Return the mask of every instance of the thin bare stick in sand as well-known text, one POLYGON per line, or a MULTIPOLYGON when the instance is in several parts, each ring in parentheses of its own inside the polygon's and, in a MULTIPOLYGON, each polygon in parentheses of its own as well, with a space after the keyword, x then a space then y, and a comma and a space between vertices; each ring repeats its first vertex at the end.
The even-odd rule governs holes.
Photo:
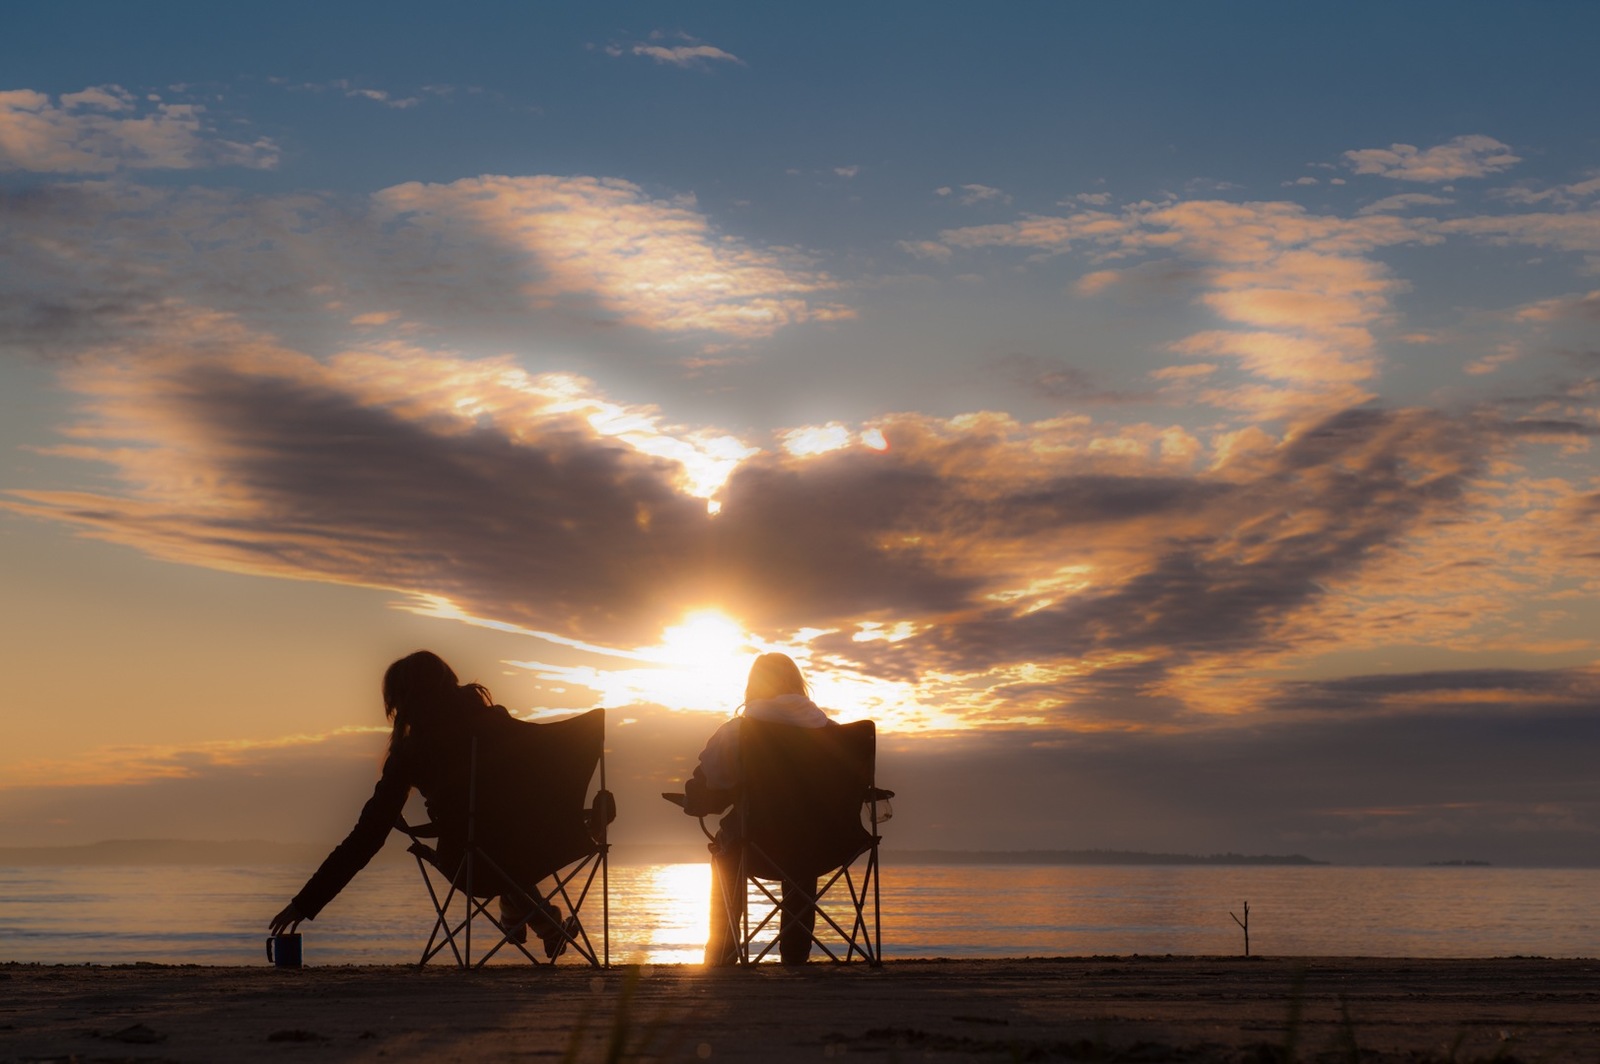
POLYGON ((1249 908, 1248 901, 1245 901, 1243 906, 1244 918, 1241 922, 1239 917, 1230 911, 1229 914, 1241 928, 1244 934, 1244 955, 1249 958, 1250 954, 1248 921, 1249 923, 1249 908))

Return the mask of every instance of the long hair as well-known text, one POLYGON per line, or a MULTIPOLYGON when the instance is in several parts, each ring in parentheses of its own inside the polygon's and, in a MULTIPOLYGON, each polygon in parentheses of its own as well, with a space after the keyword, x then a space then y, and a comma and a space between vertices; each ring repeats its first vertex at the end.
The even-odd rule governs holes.
POLYGON ((744 704, 796 693, 809 698, 809 687, 797 664, 787 655, 775 652, 759 655, 750 670, 745 691, 744 704))
POLYGON ((420 727, 426 728, 439 723, 460 698, 460 692, 470 692, 487 705, 493 704, 487 688, 477 683, 462 685, 453 670, 437 654, 421 649, 389 665, 383 677, 382 692, 386 718, 394 722, 389 748, 392 754, 420 727))

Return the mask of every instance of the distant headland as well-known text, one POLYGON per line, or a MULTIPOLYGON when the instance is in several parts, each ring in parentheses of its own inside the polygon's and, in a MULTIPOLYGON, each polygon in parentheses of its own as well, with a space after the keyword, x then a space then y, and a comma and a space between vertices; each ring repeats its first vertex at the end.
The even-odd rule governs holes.
POLYGON ((255 840, 216 841, 160 839, 125 839, 75 845, 0 847, 0 866, 153 865, 227 865, 248 866, 272 864, 302 865, 320 859, 326 849, 307 845, 255 840))
POLYGON ((1202 855, 1100 849, 1074 850, 965 851, 966 850, 895 850, 887 856, 904 863, 935 864, 1043 865, 1207 865, 1230 866, 1318 866, 1332 863, 1297 854, 1283 855, 1248 855, 1233 853, 1202 855))

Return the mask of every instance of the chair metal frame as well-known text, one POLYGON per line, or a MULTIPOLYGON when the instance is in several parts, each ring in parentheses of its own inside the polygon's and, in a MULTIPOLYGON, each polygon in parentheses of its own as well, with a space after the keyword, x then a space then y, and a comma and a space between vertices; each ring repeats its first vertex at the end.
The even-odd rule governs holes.
POLYGON ((551 965, 568 949, 594 968, 609 969, 609 822, 614 813, 614 800, 607 789, 603 739, 598 760, 599 788, 586 813, 594 848, 578 859, 551 871, 533 883, 521 883, 478 843, 478 737, 472 737, 467 832, 463 858, 453 877, 441 866, 438 851, 425 840, 439 837, 435 825, 408 825, 402 816, 393 828, 412 840, 408 850, 414 857, 437 916, 416 967, 423 968, 448 948, 460 969, 482 968, 507 945, 517 950, 533 965, 551 965), (526 944, 526 930, 539 915, 539 904, 552 905, 559 897, 570 914, 558 927, 561 940, 556 955, 547 959, 536 957, 526 944), (490 909, 495 897, 479 898, 473 890, 480 864, 499 881, 512 886, 507 893, 528 912, 518 920, 507 922, 490 909), (599 876, 602 924, 599 949, 590 938, 580 914, 599 876), (473 956, 473 925, 480 917, 488 922, 496 938, 490 947, 473 956), (464 906, 452 915, 452 908, 459 897, 464 906), (542 891, 538 884, 550 880, 553 886, 542 891))

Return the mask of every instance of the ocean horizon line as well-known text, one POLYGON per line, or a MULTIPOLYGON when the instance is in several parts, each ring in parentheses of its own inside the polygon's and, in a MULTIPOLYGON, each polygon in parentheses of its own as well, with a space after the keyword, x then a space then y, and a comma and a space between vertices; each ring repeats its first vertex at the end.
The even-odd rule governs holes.
MULTIPOLYGON (((160 838, 105 839, 89 843, 19 846, 0 846, 0 867, 18 867, 63 865, 301 865, 320 861, 329 848, 325 844, 253 839, 232 840, 160 838)), ((886 842, 881 851, 885 860, 905 864, 952 865, 1214 866, 1225 867, 1336 867, 1339 863, 1298 853, 1282 854, 1224 852, 1201 854, 1116 848, 1081 848, 969 849, 890 846, 886 842)), ((613 842, 612 863, 631 865, 690 863, 705 860, 704 847, 698 845, 613 842)), ((1520 867, 1466 857, 1435 859, 1420 857, 1412 864, 1375 866, 1460 868, 1520 867)), ((402 851, 388 847, 375 859, 382 862, 410 860, 402 851)))

